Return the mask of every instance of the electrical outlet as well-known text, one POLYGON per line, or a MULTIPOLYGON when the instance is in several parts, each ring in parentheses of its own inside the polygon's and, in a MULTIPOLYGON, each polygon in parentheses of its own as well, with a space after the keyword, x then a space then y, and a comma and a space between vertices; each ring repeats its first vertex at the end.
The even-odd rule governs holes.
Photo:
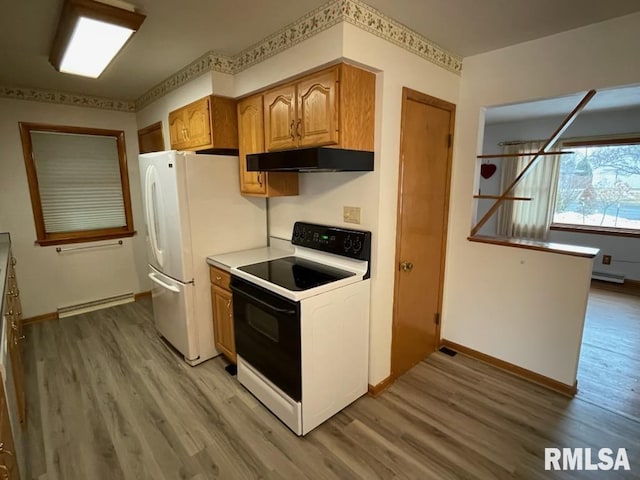
POLYGON ((361 207, 355 207, 343 206, 343 218, 344 222, 349 223, 360 224, 361 212, 361 207))
POLYGON ((612 259, 611 255, 603 255, 602 260, 602 264, 609 265, 611 264, 612 259))

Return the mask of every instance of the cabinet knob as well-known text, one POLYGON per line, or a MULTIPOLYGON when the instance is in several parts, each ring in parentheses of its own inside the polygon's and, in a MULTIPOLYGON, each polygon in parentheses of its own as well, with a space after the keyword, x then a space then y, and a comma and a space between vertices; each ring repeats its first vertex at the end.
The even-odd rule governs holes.
POLYGON ((301 119, 298 119, 296 126, 296 134, 301 140, 302 136, 301 138, 300 128, 301 124, 301 119))
POLYGON ((293 141, 294 139, 295 141, 295 134, 294 130, 295 124, 295 120, 292 120, 290 126, 290 135, 293 141))
POLYGON ((221 281, 222 277, 220 276, 216 276, 216 280, 219 281, 221 281))
POLYGON ((0 454, 5 454, 11 456, 13 456, 13 454, 10 450, 6 450, 5 448, 5 444, 4 442, 0 442, 0 454))
POLYGON ((257 180, 258 178, 258 182, 261 187, 263 186, 262 173, 263 172, 259 172, 258 175, 257 180))

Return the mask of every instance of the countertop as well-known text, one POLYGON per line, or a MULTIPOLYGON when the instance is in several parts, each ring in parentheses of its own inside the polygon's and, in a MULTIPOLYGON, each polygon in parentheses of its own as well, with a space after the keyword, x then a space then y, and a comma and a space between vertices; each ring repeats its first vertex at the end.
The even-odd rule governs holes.
POLYGON ((224 254, 214 255, 207 257, 207 264, 229 271, 235 267, 257 263, 284 257, 291 255, 294 249, 283 246, 270 246, 255 249, 232 252, 224 254))
POLYGON ((10 237, 8 233, 0 233, 0 292, 2 295, 0 299, 0 374, 3 381, 6 381, 6 375, 7 349, 7 340, 6 336, 7 328, 5 324, 6 321, 4 309, 5 305, 5 294, 7 286, 7 272, 10 258, 10 237))

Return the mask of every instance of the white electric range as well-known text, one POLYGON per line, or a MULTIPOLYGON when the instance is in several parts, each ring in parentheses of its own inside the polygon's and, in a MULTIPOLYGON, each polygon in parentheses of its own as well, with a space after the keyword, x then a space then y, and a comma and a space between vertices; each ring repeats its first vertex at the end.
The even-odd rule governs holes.
POLYGON ((365 393, 368 385, 369 315, 370 293, 369 266, 371 246, 371 232, 296 222, 292 236, 293 254, 281 258, 230 268, 239 381, 292 430, 299 435, 304 435, 365 393))

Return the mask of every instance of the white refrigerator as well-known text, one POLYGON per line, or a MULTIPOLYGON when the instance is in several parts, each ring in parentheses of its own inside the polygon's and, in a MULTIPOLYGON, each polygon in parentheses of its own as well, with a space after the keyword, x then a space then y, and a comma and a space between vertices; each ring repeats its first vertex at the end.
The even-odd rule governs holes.
POLYGON ((267 242, 266 223, 266 207, 264 199, 243 197, 239 189, 239 161, 237 156, 204 155, 188 152, 167 151, 143 154, 139 158, 146 229, 149 277, 152 282, 152 297, 154 321, 158 333, 182 354, 189 365, 196 365, 219 354, 215 347, 209 275, 206 257, 210 255, 265 246, 267 242))

